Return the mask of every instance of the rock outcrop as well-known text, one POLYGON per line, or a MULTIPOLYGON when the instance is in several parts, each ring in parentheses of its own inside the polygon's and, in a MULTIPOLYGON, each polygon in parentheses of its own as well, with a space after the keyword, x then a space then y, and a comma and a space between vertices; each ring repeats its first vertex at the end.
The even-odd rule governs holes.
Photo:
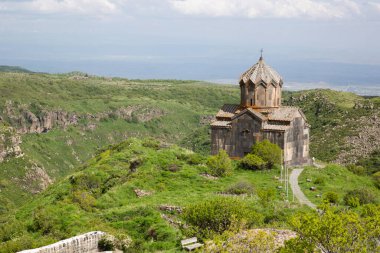
POLYGON ((44 133, 56 128, 66 129, 68 126, 77 125, 80 119, 84 119, 86 122, 86 128, 93 131, 96 127, 96 122, 111 119, 123 119, 129 121, 146 122, 164 115, 166 114, 163 110, 155 108, 150 108, 139 105, 135 105, 123 107, 108 111, 92 114, 88 113, 84 114, 80 114, 73 112, 67 112, 63 110, 51 110, 39 108, 32 111, 29 106, 17 104, 11 101, 7 101, 3 113, 5 117, 1 119, 6 121, 14 127, 19 134, 36 133, 44 133))
POLYGON ((22 142, 21 140, 21 136, 17 134, 15 130, 11 127, 3 125, 1 125, 1 120, 0 122, 0 162, 4 161, 6 158, 11 157, 19 157, 23 156, 23 154, 20 145, 22 142))
POLYGON ((380 138, 380 112, 370 117, 363 116, 358 119, 354 120, 349 120, 347 124, 359 126, 359 133, 355 135, 344 137, 344 147, 343 151, 339 153, 337 159, 333 162, 344 164, 355 164, 361 157, 366 157, 379 148, 380 138))
POLYGON ((45 190, 49 185, 53 183, 53 181, 42 166, 38 166, 37 164, 33 164, 30 168, 28 168, 24 177, 22 181, 23 181, 23 185, 26 189, 27 190, 33 194, 36 194, 41 192, 45 190))

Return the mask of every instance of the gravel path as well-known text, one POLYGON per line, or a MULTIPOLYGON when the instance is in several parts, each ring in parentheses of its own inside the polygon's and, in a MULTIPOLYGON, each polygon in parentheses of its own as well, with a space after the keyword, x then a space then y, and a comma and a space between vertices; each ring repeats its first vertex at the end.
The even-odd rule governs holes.
POLYGON ((298 184, 298 178, 301 173, 302 173, 303 169, 293 169, 289 177, 289 182, 294 195, 299 201, 302 204, 304 204, 314 209, 316 209, 316 205, 314 204, 308 199, 307 198, 301 190, 298 184))

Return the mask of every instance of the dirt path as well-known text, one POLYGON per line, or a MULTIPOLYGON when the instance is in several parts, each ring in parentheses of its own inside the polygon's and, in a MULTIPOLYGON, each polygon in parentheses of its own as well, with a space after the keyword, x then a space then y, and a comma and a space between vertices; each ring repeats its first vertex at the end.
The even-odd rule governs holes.
POLYGON ((293 169, 289 177, 289 181, 290 185, 295 197, 298 199, 301 204, 304 204, 314 209, 316 209, 316 205, 314 204, 308 199, 307 198, 301 190, 298 184, 298 178, 301 173, 302 173, 303 169, 293 169))

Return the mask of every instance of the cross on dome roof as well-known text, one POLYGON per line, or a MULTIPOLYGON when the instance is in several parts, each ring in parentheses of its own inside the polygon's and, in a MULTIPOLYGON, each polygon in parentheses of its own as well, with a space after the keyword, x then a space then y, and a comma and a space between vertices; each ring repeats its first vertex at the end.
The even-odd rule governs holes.
POLYGON ((275 70, 265 63, 264 58, 263 60, 262 54, 263 50, 261 50, 261 56, 258 62, 245 72, 241 75, 239 83, 243 82, 246 83, 250 80, 251 82, 255 84, 260 84, 258 83, 263 82, 267 84, 273 83, 275 85, 281 85, 282 87, 283 82, 282 78, 275 70))

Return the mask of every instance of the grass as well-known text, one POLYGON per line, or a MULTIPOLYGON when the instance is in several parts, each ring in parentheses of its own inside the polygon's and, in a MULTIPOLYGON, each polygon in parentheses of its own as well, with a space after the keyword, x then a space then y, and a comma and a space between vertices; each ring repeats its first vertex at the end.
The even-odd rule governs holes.
MULTIPOLYGON (((195 81, 165 80, 134 80, 88 76, 82 73, 56 74, 30 73, 0 73, 0 116, 3 120, 0 126, 6 124, 20 130, 20 120, 26 112, 33 112, 36 116, 41 115, 46 111, 62 111, 78 115, 79 123, 65 128, 56 126, 45 134, 23 134, 21 147, 24 154, 23 158, 10 157, 0 165, 0 204, 7 207, 0 210, 0 214, 29 201, 36 196, 30 192, 37 189, 40 181, 28 179, 26 174, 34 164, 43 168, 52 179, 57 181, 74 172, 76 168, 89 159, 100 149, 132 137, 141 138, 149 136, 167 143, 174 143, 205 155, 210 153, 210 133, 208 125, 201 125, 200 117, 214 115, 224 103, 239 103, 239 90, 237 86, 218 85, 195 81), (113 113, 121 108, 125 108, 129 106, 140 106, 140 111, 136 111, 134 116, 141 115, 141 111, 156 109, 163 111, 163 115, 147 121, 138 121, 135 116, 130 119, 116 118, 113 113), (100 120, 98 116, 104 114, 110 115, 100 120), (11 109, 11 116, 6 113, 7 109, 11 109), (89 125, 96 127, 90 131, 89 125), (90 115, 95 118, 85 117, 90 115)), ((371 115, 380 107, 379 98, 364 99, 351 93, 344 93, 327 90, 311 90, 298 92, 284 92, 284 104, 298 106, 302 108, 311 124, 311 155, 326 161, 334 160, 341 151, 344 137, 358 133, 359 127, 353 124, 347 124, 348 119, 371 115), (356 101, 363 103, 370 101, 376 106, 373 110, 352 108, 356 101)))
POLYGON ((302 209, 297 205, 286 205, 283 200, 284 196, 277 188, 279 182, 274 178, 280 173, 276 169, 268 171, 248 171, 235 168, 232 175, 214 180, 203 177, 202 173, 207 172, 206 157, 200 159, 198 164, 189 164, 189 159, 196 154, 176 146, 165 148, 153 141, 132 139, 104 150, 87 162, 74 173, 53 185, 46 191, 18 210, 13 218, 4 218, 0 232, 3 243, 0 242, 0 252, 14 251, 32 247, 37 247, 53 241, 65 238, 92 230, 102 230, 116 235, 126 234, 132 238, 134 249, 140 251, 154 251, 158 250, 173 251, 179 251, 179 240, 191 233, 184 228, 172 226, 160 216, 165 214, 183 222, 181 215, 160 211, 158 207, 163 204, 185 207, 191 204, 218 197, 220 192, 237 183, 243 181, 252 184, 254 189, 253 195, 229 197, 240 199, 259 212, 263 219, 259 226, 270 227, 287 227, 287 219, 295 209, 302 209), (262 206, 257 195, 257 191, 274 190, 275 194, 268 206, 262 206), (134 192, 135 188, 149 192, 153 195, 138 198, 134 192), (160 240, 149 235, 152 228, 156 231, 160 240), (169 170, 171 164, 176 164, 179 170, 175 172, 169 170), (139 165, 131 170, 131 164, 137 160, 139 165), (79 191, 81 198, 76 197, 79 191), (7 236, 11 234, 15 234, 11 238, 7 236))
POLYGON ((351 190, 365 188, 373 192, 375 195, 378 202, 380 201, 380 191, 374 186, 372 178, 369 176, 362 176, 356 175, 348 170, 344 167, 339 165, 329 164, 324 169, 320 169, 313 167, 306 167, 302 173, 299 178, 299 184, 302 190, 309 199, 314 203, 318 205, 322 203, 322 198, 316 195, 322 195, 322 196, 328 192, 334 192, 338 194, 339 198, 339 204, 344 206, 343 198, 346 193, 351 190), (316 191, 311 191, 309 188, 313 186, 316 187, 316 191), (311 180, 311 182, 307 182, 307 178, 311 180))

